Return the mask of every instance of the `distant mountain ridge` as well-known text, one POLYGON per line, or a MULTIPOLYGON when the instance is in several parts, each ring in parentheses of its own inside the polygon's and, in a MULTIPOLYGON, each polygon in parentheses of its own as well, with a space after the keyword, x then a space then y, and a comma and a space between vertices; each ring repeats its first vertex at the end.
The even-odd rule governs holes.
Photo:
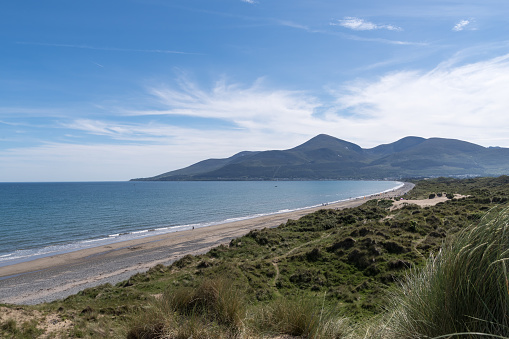
POLYGON ((454 139, 436 138, 406 137, 392 143, 380 145, 370 149, 364 149, 353 143, 323 134, 321 134, 298 146, 287 150, 272 150, 255 152, 245 151, 224 159, 210 159, 201 161, 188 167, 161 174, 154 177, 131 179, 135 181, 223 180, 306 180, 345 179, 399 179, 411 177, 464 176, 494 176, 509 174, 509 148, 493 147, 485 147, 464 141, 454 139))

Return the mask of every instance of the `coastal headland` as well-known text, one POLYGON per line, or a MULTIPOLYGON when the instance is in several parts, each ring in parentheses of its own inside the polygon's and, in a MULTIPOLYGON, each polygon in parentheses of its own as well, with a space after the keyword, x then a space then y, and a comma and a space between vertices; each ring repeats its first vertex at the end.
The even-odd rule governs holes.
POLYGON ((158 264, 168 265, 182 257, 189 254, 193 255, 202 254, 219 245, 229 243, 232 239, 242 236, 252 230, 275 227, 291 219, 295 220, 305 215, 324 208, 339 209, 356 207, 371 199, 384 197, 389 198, 403 195, 415 186, 406 182, 401 188, 379 195, 373 195, 312 208, 271 215, 172 233, 111 244, 48 257, 8 266, 0 267, 0 303, 17 304, 34 304, 61 299, 87 288, 107 283, 113 284, 122 281, 139 272, 143 272, 158 264))

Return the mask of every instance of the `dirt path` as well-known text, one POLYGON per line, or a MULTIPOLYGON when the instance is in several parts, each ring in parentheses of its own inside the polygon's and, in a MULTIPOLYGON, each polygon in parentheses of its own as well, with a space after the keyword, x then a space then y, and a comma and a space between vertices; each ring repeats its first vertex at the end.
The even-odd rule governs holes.
POLYGON ((298 246, 293 248, 284 254, 275 258, 272 259, 272 264, 275 268, 276 272, 275 278, 271 284, 272 287, 276 287, 277 282, 280 276, 280 271, 278 266, 278 262, 287 257, 294 252, 299 249, 303 247, 317 242, 329 237, 330 235, 331 234, 327 234, 317 239, 302 244, 298 246))

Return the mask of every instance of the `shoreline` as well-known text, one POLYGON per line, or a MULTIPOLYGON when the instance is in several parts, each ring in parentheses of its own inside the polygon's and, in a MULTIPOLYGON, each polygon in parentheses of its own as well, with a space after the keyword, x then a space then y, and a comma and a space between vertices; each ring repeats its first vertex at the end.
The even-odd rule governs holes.
POLYGON ((158 264, 168 265, 187 254, 196 255, 205 253, 218 245, 228 243, 233 239, 247 234, 250 230, 276 227, 292 219, 297 219, 305 215, 321 209, 340 209, 356 207, 373 198, 400 196, 414 188, 414 184, 404 182, 401 187, 383 193, 332 203, 326 205, 229 222, 216 225, 146 237, 98 246, 67 253, 54 255, 33 260, 0 267, 0 303, 19 304, 34 304, 61 299, 87 288, 107 283, 114 284, 127 279, 134 274, 145 271, 158 264))
MULTIPOLYGON (((14 250, 0 254, 0 267, 8 266, 36 260, 42 258, 65 254, 86 249, 108 245, 116 243, 161 235, 168 233, 178 232, 198 228, 214 226, 232 222, 285 213, 308 209, 346 201, 364 197, 364 195, 353 197, 332 201, 326 201, 302 207, 288 208, 266 212, 261 212, 252 214, 240 215, 228 218, 215 220, 206 219, 199 221, 177 223, 170 226, 154 225, 147 228, 139 228, 119 233, 117 229, 97 234, 91 234, 87 237, 78 239, 72 239, 51 245, 43 245, 39 247, 14 250)), ((396 181, 392 181, 398 185, 380 192, 371 193, 365 196, 371 196, 381 194, 392 191, 401 187, 404 183, 396 181)))
POLYGON ((270 212, 253 212, 253 214, 237 215, 229 218, 212 220, 208 218, 198 221, 181 220, 181 223, 170 224, 170 226, 147 224, 146 228, 142 226, 122 232, 117 229, 109 231, 105 231, 79 238, 68 239, 51 245, 44 245, 31 248, 30 246, 24 249, 13 249, 0 255, 0 268, 3 267, 36 260, 42 258, 65 254, 90 248, 99 247, 116 243, 161 235, 168 233, 178 232, 198 228, 214 226, 227 223, 297 211, 301 210, 305 210, 316 207, 321 207, 354 199, 377 195, 392 191, 401 187, 404 183, 396 181, 392 181, 397 186, 378 192, 370 193, 362 195, 330 201, 324 201, 306 206, 290 208, 284 207, 279 210, 272 209, 270 212))

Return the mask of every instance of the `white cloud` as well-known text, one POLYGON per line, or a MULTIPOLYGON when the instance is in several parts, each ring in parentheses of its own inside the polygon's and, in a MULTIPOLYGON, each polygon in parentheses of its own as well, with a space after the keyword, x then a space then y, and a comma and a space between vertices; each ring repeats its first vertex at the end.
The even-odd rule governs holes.
POLYGON ((249 87, 244 87, 237 84, 228 84, 225 80, 218 81, 210 90, 204 90, 183 77, 178 88, 154 88, 149 89, 162 108, 158 110, 140 111, 131 111, 131 115, 180 115, 205 118, 222 119, 235 124, 237 128, 250 130, 254 129, 273 130, 277 128, 290 117, 297 124, 304 124, 312 115, 315 109, 321 105, 316 99, 300 91, 275 90, 264 88, 262 78, 249 87))
MULTIPOLYGON (((319 133, 326 133, 357 143, 363 147, 371 147, 410 135, 429 137, 435 136, 460 139, 477 143, 485 146, 496 145, 509 147, 509 138, 505 130, 509 123, 509 97, 506 93, 509 83, 509 55, 484 61, 460 65, 450 61, 444 62, 430 71, 413 70, 390 73, 371 81, 357 81, 330 92, 333 97, 332 103, 300 91, 275 90, 267 87, 262 79, 247 87, 220 81, 209 89, 204 89, 185 78, 181 79, 178 87, 150 88, 159 109, 140 111, 129 111, 130 115, 157 115, 180 116, 223 120, 236 127, 215 130, 207 132, 218 136, 217 142, 223 145, 233 143, 239 150, 258 150, 290 147, 319 133), (242 139, 242 144, 235 141, 242 139)), ((116 138, 120 137, 118 131, 130 130, 121 134, 123 138, 177 138, 183 140, 185 135, 197 135, 201 130, 190 127, 181 130, 170 126, 139 126, 117 125, 116 129, 104 127, 100 124, 89 128, 92 132, 109 134, 116 138)))
MULTIPOLYGON (((336 36, 342 38, 352 40, 360 41, 375 42, 384 44, 397 45, 425 46, 430 44, 426 42, 415 42, 409 41, 393 40, 378 38, 371 38, 363 37, 351 34, 347 34, 342 32, 312 28, 308 26, 297 23, 291 21, 283 20, 271 20, 279 25, 303 30, 310 33, 328 35, 336 36)), ((377 27, 373 29, 385 29, 397 31, 401 31, 402 28, 390 25, 375 25, 370 23, 364 27, 377 27)), ((340 24, 336 23, 330 23, 331 26, 340 26, 340 24)))
POLYGON ((241 1, 246 3, 253 4, 258 3, 256 1, 252 0, 241 0, 241 1))
POLYGON ((94 135, 106 136, 112 139, 117 140, 144 142, 149 142, 160 141, 164 138, 169 138, 175 136, 175 130, 184 130, 174 126, 162 124, 144 123, 146 124, 132 124, 110 121, 106 121, 86 119, 77 119, 71 122, 63 123, 62 122, 61 127, 84 132, 94 135))
POLYGON ((401 31, 402 28, 392 25, 381 25, 370 22, 359 18, 353 17, 347 17, 338 20, 330 25, 336 26, 340 26, 354 30, 360 31, 369 30, 373 30, 384 29, 394 31, 401 31))
MULTIPOLYGON (((428 72, 412 71, 395 72, 384 76, 375 81, 352 83, 336 93, 338 106, 337 110, 347 111, 352 115, 341 118, 346 124, 363 126, 362 132, 368 135, 379 135, 382 130, 394 137, 409 135, 416 135, 426 137, 436 136, 462 139, 487 146, 494 145, 509 146, 509 138, 505 130, 509 123, 509 98, 505 90, 509 85, 509 55, 485 61, 463 65, 445 63, 428 72)), ((372 138, 372 143, 380 142, 381 137, 372 138)))
POLYGON ((472 25, 474 24, 474 20, 470 19, 471 20, 462 20, 457 23, 452 29, 452 30, 457 32, 465 30, 476 30, 476 28, 472 25))
POLYGON ((250 86, 229 83, 223 79, 207 90, 184 78, 175 87, 154 87, 150 89, 152 96, 144 105, 155 109, 128 112, 132 117, 117 117, 110 121, 81 118, 61 125, 70 136, 75 131, 102 136, 101 143, 47 143, 34 147, 14 148, 0 151, 0 177, 3 181, 34 180, 123 180, 135 177, 149 176, 184 167, 203 159, 228 157, 242 150, 286 149, 295 146, 320 133, 325 133, 356 143, 365 148, 395 141, 405 136, 440 137, 460 139, 484 145, 509 147, 507 128, 509 124, 509 97, 506 92, 509 85, 509 54, 485 61, 461 65, 450 61, 441 64, 429 71, 410 70, 390 73, 374 80, 360 80, 330 91, 332 100, 320 99, 305 92, 271 89, 260 79, 250 86), (197 125, 173 126, 171 120, 182 116, 222 120, 227 123, 203 129, 197 125))
POLYGON ((470 24, 470 21, 468 20, 462 20, 456 24, 453 28, 454 31, 460 31, 464 30, 466 26, 470 24))
POLYGON ((294 28, 304 30, 313 33, 323 33, 322 31, 316 30, 311 29, 307 26, 301 24, 286 20, 274 20, 277 24, 282 26, 294 28))
MULTIPOLYGON (((130 114, 166 114, 221 119, 231 122, 245 135, 260 137, 257 149, 263 149, 262 143, 270 148, 292 146, 283 140, 292 136, 301 140, 320 133, 327 133, 359 144, 363 147, 371 147, 381 143, 391 142, 409 135, 428 137, 436 136, 466 140, 486 146, 497 145, 509 147, 509 140, 505 127, 509 125, 509 97, 506 93, 509 83, 509 55, 480 62, 460 65, 450 61, 446 61, 430 71, 401 71, 387 74, 376 80, 350 83, 331 93, 337 99, 332 103, 298 91, 274 90, 267 88, 261 80, 249 87, 219 82, 209 90, 203 90, 187 80, 182 80, 179 88, 153 88, 152 92, 163 107, 159 110, 136 112, 130 114)), ((230 137, 226 131, 225 138, 230 137)))

